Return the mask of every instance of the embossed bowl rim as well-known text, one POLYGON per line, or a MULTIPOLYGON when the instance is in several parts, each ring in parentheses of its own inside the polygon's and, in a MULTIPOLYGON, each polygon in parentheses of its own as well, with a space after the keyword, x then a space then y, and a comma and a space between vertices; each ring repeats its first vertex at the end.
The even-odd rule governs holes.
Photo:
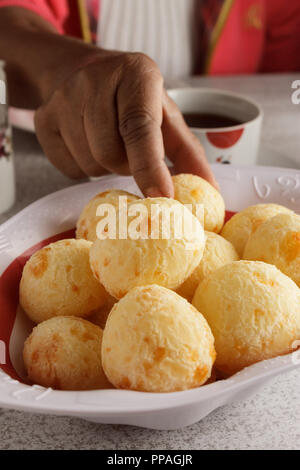
MULTIPOLYGON (((0 369, 0 407, 11 408, 43 413, 78 416, 97 421, 133 424, 161 429, 173 429, 194 422, 218 407, 253 392, 260 386, 276 375, 297 368, 300 364, 298 351, 290 354, 258 363, 245 369, 231 378, 198 388, 181 392, 158 394, 119 390, 103 390, 80 392, 68 392, 52 390, 37 386, 29 386, 12 379, 0 369), (185 419, 188 412, 191 416, 185 419)), ((49 195, 35 202, 0 226, 0 275, 14 258, 36 243, 52 235, 74 227, 76 219, 85 203, 96 193, 112 187, 119 188, 139 193, 131 177, 108 176, 92 182, 73 186, 49 195)), ((300 171, 295 170, 267 167, 249 167, 225 165, 211 165, 220 184, 227 208, 232 211, 237 211, 252 204, 272 202, 285 205, 300 213, 300 171)))

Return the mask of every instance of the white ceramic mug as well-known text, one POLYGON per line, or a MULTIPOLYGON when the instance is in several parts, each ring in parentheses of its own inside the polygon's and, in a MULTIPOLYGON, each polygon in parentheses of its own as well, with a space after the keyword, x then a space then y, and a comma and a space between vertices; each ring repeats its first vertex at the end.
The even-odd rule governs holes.
POLYGON ((210 162, 217 163, 253 165, 256 163, 259 148, 263 114, 261 107, 253 101, 242 95, 221 90, 205 88, 180 88, 168 90, 169 96, 174 100, 183 114, 188 113, 199 113, 223 116, 233 119, 241 123, 230 127, 202 128, 191 128, 193 132, 200 140, 206 152, 207 157, 210 162))

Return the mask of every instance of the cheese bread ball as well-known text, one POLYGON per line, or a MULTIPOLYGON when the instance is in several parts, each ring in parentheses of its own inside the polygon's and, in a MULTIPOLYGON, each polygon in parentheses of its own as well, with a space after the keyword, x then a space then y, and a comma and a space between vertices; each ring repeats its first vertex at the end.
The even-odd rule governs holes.
POLYGON ((247 208, 236 214, 225 224, 221 233, 222 236, 233 244, 239 256, 242 257, 244 249, 250 235, 255 232, 260 225, 268 219, 273 217, 278 214, 283 213, 294 213, 290 210, 283 206, 275 204, 258 204, 247 208))
POLYGON ((84 317, 90 315, 102 306, 106 300, 107 294, 104 288, 93 276, 89 262, 89 254, 92 243, 85 240, 70 239, 57 241, 36 252, 25 264, 20 285, 20 304, 30 319, 37 323, 41 322, 55 316, 70 315, 84 317))
POLYGON ((23 357, 29 380, 34 383, 46 387, 62 390, 83 390, 109 388, 110 385, 102 369, 101 358, 102 330, 97 326, 83 319, 74 317, 56 317, 39 324, 33 330, 31 334, 27 339, 24 346, 23 357))
MULTIPOLYGON (((173 176, 173 180, 175 193, 175 199, 184 204, 190 204, 194 215, 197 216, 197 205, 204 205, 204 228, 208 231, 219 233, 223 226, 225 214, 225 204, 221 195, 212 185, 202 178, 198 176, 190 174, 181 174, 173 176)), ((200 211, 198 217, 200 222, 203 223, 203 212, 200 211)))
POLYGON ((104 330, 108 316, 112 308, 117 301, 118 300, 108 294, 106 300, 104 304, 100 309, 90 316, 89 315, 88 320, 94 324, 98 325, 100 328, 104 330))
POLYGON ((118 388, 136 390, 148 392, 173 392, 200 386, 206 382, 210 377, 215 358, 214 339, 210 329, 205 319, 192 305, 172 291, 157 285, 151 285, 134 288, 114 306, 108 318, 103 336, 102 351, 102 362, 105 373, 111 383, 118 388))
POLYGON ((264 222, 249 239, 245 249, 243 258, 249 260, 254 260, 263 261, 267 263, 273 264, 285 274, 293 279, 296 284, 300 287, 300 215, 293 214, 280 214, 264 222))
POLYGON ((199 263, 202 257, 205 244, 204 230, 199 222, 190 211, 177 201, 167 198, 149 198, 129 205, 128 236, 124 239, 117 239, 109 238, 96 240, 91 249, 90 256, 91 268, 96 278, 102 283, 109 294, 118 299, 122 298, 133 287, 151 284, 156 284, 175 289, 190 275, 199 263), (137 208, 140 214, 131 219, 132 211, 136 213, 137 208), (137 231, 133 230, 138 227, 137 231))
POLYGON ((176 291, 179 294, 184 297, 190 302, 192 301, 194 294, 200 282, 212 272, 224 265, 240 259, 235 249, 232 244, 220 236, 212 232, 205 232, 206 236, 206 243, 202 259, 194 271, 188 278, 176 291))
POLYGON ((216 368, 226 375, 230 375, 254 363, 280 355, 286 354, 293 350, 293 342, 300 339, 300 291, 296 284, 274 266, 262 262, 246 261, 238 261, 222 267, 215 271, 198 286, 192 303, 204 316, 208 322, 215 338, 215 345, 217 353, 216 368))
POLYGON ((90 200, 84 208, 77 222, 76 229, 76 239, 85 239, 90 241, 94 241, 97 239, 97 235, 96 231, 98 222, 103 218, 98 216, 96 214, 97 209, 100 204, 110 204, 117 209, 119 208, 119 196, 127 197, 127 203, 129 203, 140 199, 139 197, 126 191, 113 189, 98 194, 92 199, 90 200))

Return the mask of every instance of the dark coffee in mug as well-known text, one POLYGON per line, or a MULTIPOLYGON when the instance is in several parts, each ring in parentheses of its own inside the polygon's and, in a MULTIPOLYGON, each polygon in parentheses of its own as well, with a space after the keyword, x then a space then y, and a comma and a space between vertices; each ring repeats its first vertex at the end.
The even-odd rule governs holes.
POLYGON ((238 120, 228 116, 216 114, 206 113, 198 113, 183 113, 183 116, 188 126, 194 128, 204 128, 202 129, 211 128, 221 128, 230 127, 242 124, 242 122, 238 120))

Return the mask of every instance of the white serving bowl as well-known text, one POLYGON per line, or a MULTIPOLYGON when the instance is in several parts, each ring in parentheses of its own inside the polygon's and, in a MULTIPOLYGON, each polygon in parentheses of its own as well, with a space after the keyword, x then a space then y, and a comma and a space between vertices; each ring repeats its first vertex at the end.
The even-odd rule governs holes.
MULTIPOLYGON (((131 177, 108 176, 96 181, 70 187, 45 197, 29 206, 0 227, 0 345, 6 346, 6 365, 0 366, 0 407, 16 409, 38 413, 75 416, 101 423, 128 424, 157 429, 175 429, 195 423, 217 408, 233 401, 244 399, 255 392, 276 375, 300 367, 300 351, 255 364, 226 380, 219 381, 199 388, 181 392, 158 394, 122 390, 76 391, 58 391, 37 386, 26 385, 22 381, 25 375, 22 359, 22 350, 24 341, 33 326, 18 307, 18 283, 24 262, 31 252, 30 248, 51 237, 73 229, 79 214, 86 202, 98 192, 114 187, 138 193, 138 189, 131 177)), ((252 204, 272 202, 282 204, 300 213, 300 171, 266 167, 241 167, 222 165, 213 165, 213 169, 218 180, 226 203, 227 210, 236 212, 252 204)), ((0 354, 0 363, 4 356, 0 354)))

